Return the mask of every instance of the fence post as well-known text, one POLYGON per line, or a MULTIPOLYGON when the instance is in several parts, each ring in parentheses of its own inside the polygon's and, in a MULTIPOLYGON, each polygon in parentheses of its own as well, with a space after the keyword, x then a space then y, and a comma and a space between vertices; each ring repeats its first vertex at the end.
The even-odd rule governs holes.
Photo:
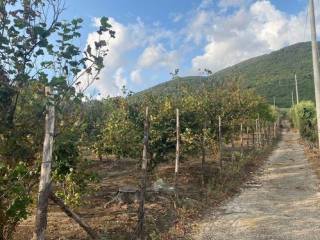
POLYGON ((48 98, 48 103, 46 107, 45 126, 45 134, 43 146, 43 156, 42 158, 41 169, 39 187, 38 200, 36 216, 35 223, 35 229, 33 239, 40 240, 45 240, 45 232, 47 225, 48 200, 51 190, 51 178, 52 156, 54 136, 55 111, 54 103, 52 99, 52 91, 50 87, 45 87, 45 93, 48 98))
POLYGON ((219 116, 218 124, 219 138, 219 157, 220 165, 220 169, 221 171, 223 166, 222 159, 222 153, 223 149, 221 148, 223 148, 222 143, 222 133, 221 128, 222 124, 221 121, 221 117, 219 116))
POLYGON ((202 144, 201 148, 202 154, 201 159, 202 157, 201 161, 202 177, 202 185, 204 185, 205 181, 205 169, 206 153, 206 135, 207 125, 207 121, 205 118, 204 125, 202 133, 202 141, 201 145, 202 144))
POLYGON ((243 125, 241 122, 240 129, 240 137, 241 139, 240 138, 241 144, 241 157, 243 154, 243 125))
POLYGON ((235 160, 235 151, 234 136, 235 136, 234 132, 235 130, 234 125, 232 125, 232 129, 231 140, 231 148, 232 155, 231 157, 233 163, 235 160))
POLYGON ((259 134, 258 123, 258 119, 256 119, 255 131, 257 135, 256 144, 258 148, 259 146, 259 134))
POLYGON ((249 148, 249 128, 247 125, 246 130, 246 136, 247 140, 246 138, 247 142, 246 140, 247 144, 247 148, 249 148))
POLYGON ((176 109, 176 150, 175 167, 175 177, 174 182, 175 180, 175 185, 177 185, 179 169, 180 151, 180 122, 179 109, 176 109))
POLYGON ((147 174, 147 168, 148 158, 147 156, 148 152, 149 132, 149 109, 147 106, 145 112, 144 133, 143 147, 142 166, 142 173, 140 191, 140 200, 138 212, 138 218, 137 235, 137 239, 138 239, 142 240, 144 236, 144 219, 145 211, 144 213, 145 194, 146 190, 147 174))

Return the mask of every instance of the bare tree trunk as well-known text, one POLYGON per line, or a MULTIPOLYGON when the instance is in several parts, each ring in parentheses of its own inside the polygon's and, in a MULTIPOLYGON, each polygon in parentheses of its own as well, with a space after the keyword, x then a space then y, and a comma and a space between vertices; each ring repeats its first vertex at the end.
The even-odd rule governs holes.
POLYGON ((47 110, 45 121, 45 134, 43 148, 43 157, 41 166, 40 181, 39 185, 38 202, 36 216, 35 225, 35 229, 33 239, 40 240, 45 240, 45 232, 47 225, 47 220, 48 200, 51 189, 50 190, 51 184, 51 178, 50 178, 52 162, 52 158, 54 129, 55 115, 55 111, 54 104, 51 99, 52 92, 49 86, 45 88, 46 95, 49 99, 49 102, 46 108, 47 110))
POLYGON ((177 185, 179 169, 180 151, 180 124, 179 113, 179 109, 176 109, 176 150, 175 167, 175 185, 177 185))
POLYGON ((74 212, 66 205, 65 204, 62 200, 55 196, 56 195, 52 192, 51 191, 49 196, 52 201, 60 207, 62 211, 66 213, 66 215, 73 219, 73 220, 79 224, 81 228, 83 228, 86 232, 91 238, 91 239, 98 240, 99 238, 98 234, 85 222, 74 212))
POLYGON ((146 188, 147 176, 147 170, 148 158, 147 156, 148 152, 149 132, 149 110, 147 106, 145 112, 144 134, 143 150, 142 165, 142 173, 140 191, 140 200, 138 214, 137 236, 137 239, 141 239, 140 240, 144 239, 144 219, 145 213, 144 209, 145 197, 146 188))

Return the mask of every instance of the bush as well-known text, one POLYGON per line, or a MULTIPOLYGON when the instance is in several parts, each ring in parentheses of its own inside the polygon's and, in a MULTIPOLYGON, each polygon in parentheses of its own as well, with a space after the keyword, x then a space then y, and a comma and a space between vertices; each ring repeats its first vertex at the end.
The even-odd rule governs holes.
POLYGON ((301 137, 310 141, 315 142, 317 137, 316 136, 316 124, 317 122, 316 117, 316 113, 315 104, 311 101, 303 101, 291 108, 290 113, 292 125, 299 130, 301 137))
POLYGON ((27 218, 28 214, 28 207, 32 201, 30 193, 31 187, 33 185, 31 181, 34 177, 35 172, 29 170, 25 163, 20 162, 14 167, 10 167, 0 162, 0 239, 12 239, 12 235, 14 230, 20 221, 27 218))

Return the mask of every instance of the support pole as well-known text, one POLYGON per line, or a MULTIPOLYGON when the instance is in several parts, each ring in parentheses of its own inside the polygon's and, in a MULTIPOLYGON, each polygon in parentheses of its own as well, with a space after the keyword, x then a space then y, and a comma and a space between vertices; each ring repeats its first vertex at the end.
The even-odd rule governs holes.
POLYGON ((45 240, 45 233, 47 225, 47 220, 48 202, 49 196, 51 189, 51 176, 52 158, 54 129, 55 115, 55 109, 54 104, 52 100, 52 91, 50 87, 45 87, 45 94, 49 99, 48 103, 46 107, 45 126, 45 134, 43 146, 43 154, 41 168, 39 188, 38 197, 38 202, 35 223, 35 229, 33 239, 38 240, 45 240))
POLYGON ((240 134, 241 148, 241 157, 243 154, 243 125, 241 122, 240 129, 240 134))
POLYGON ((294 91, 292 91, 292 107, 294 107, 294 91))
POLYGON ((177 185, 177 181, 179 169, 180 151, 180 124, 179 113, 179 109, 176 109, 176 150, 175 167, 175 185, 177 185))
POLYGON ((320 74, 318 58, 319 57, 316 28, 315 23, 314 2, 313 0, 310 0, 310 17, 311 29, 312 49, 313 69, 314 76, 315 94, 316 105, 317 121, 317 128, 318 144, 318 148, 320 148, 320 97, 320 74))
POLYGON ((299 98, 298 85, 297 76, 295 73, 295 83, 296 97, 297 104, 299 104, 299 98))
POLYGON ((52 201, 60 207, 63 212, 64 212, 71 218, 76 222, 78 223, 81 228, 85 230, 88 235, 89 235, 91 239, 96 240, 100 239, 100 238, 96 232, 84 221, 80 218, 78 214, 73 211, 59 198, 53 193, 51 192, 49 196, 52 201))
POLYGON ((147 174, 147 167, 148 159, 147 155, 148 153, 149 133, 149 109, 147 106, 145 112, 144 133, 143 147, 142 166, 142 172, 140 190, 140 200, 138 212, 138 216, 137 235, 137 239, 141 240, 144 239, 144 219, 145 213, 144 209, 145 197, 146 188, 147 174))
POLYGON ((222 146, 223 148, 222 143, 222 133, 221 128, 222 124, 221 122, 221 118, 219 115, 219 120, 217 121, 219 121, 218 125, 219 137, 219 156, 220 166, 220 170, 222 170, 222 150, 223 152, 222 146))
POLYGON ((258 119, 256 119, 255 126, 255 132, 257 135, 256 140, 256 144, 259 148, 259 134, 258 123, 258 119))
POLYGON ((247 125, 246 130, 246 136, 247 140, 246 143, 247 141, 247 146, 249 149, 249 128, 247 125))

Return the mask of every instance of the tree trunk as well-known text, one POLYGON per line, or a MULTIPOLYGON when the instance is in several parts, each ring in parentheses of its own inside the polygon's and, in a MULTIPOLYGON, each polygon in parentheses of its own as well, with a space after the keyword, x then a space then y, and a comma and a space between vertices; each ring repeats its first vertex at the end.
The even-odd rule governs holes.
POLYGON ((91 238, 91 239, 98 240, 99 238, 98 234, 85 222, 74 212, 66 205, 65 204, 62 200, 55 196, 56 195, 52 192, 51 191, 49 196, 52 201, 60 207, 62 211, 66 213, 66 215, 73 219, 73 220, 79 224, 81 228, 83 228, 86 232, 91 238))
POLYGON ((137 236, 137 239, 141 239, 140 240, 144 239, 144 219, 145 211, 144 213, 145 194, 146 190, 147 174, 147 166, 148 160, 147 156, 148 152, 149 130, 149 110, 147 106, 146 108, 145 116, 144 131, 143 154, 142 161, 142 169, 141 184, 140 189, 141 187, 140 194, 140 200, 138 214, 137 236))
POLYGON ((51 181, 50 174, 51 174, 52 158, 54 129, 55 115, 55 110, 54 105, 51 99, 51 90, 49 87, 45 87, 46 94, 49 98, 49 103, 46 107, 47 111, 45 119, 45 134, 43 148, 43 157, 41 166, 40 181, 39 185, 38 202, 36 216, 35 225, 35 229, 33 238, 37 240, 45 240, 45 232, 47 225, 47 218, 48 200, 50 192, 51 181))

